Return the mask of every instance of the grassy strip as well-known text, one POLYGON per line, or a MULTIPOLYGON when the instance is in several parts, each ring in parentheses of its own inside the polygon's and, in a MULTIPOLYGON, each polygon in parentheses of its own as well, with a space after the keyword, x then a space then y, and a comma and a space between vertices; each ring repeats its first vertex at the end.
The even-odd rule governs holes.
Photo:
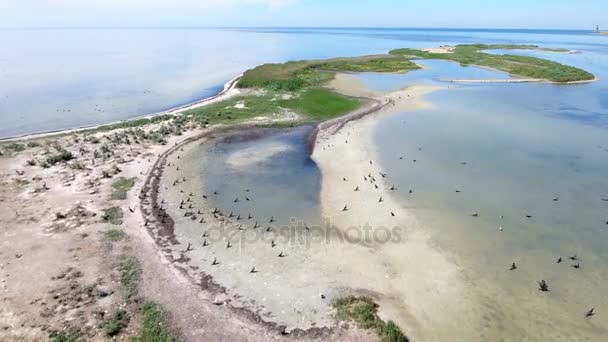
POLYGON ((325 88, 308 88, 300 92, 293 94, 287 99, 283 98, 283 93, 268 92, 263 95, 252 95, 236 97, 210 105, 190 110, 185 115, 190 115, 200 124, 215 124, 219 123, 228 124, 263 116, 268 116, 274 114, 279 114, 284 110, 290 110, 302 115, 309 121, 317 121, 342 115, 354 110, 361 105, 361 100, 338 94, 325 88))
POLYGON ((112 183, 112 189, 111 200, 126 200, 128 191, 134 186, 136 178, 135 177, 131 178, 120 177, 112 183))
POLYGON ((337 312, 336 316, 339 320, 348 321, 354 321, 361 329, 374 329, 383 342, 407 342, 409 340, 395 323, 391 321, 385 322, 378 316, 378 305, 371 299, 367 297, 356 297, 352 296, 336 300, 333 305, 337 312))
POLYGON ((452 53, 433 53, 415 49, 399 49, 391 51, 389 54, 429 59, 451 60, 466 66, 472 65, 488 67, 507 72, 514 75, 546 80, 563 83, 577 81, 594 80, 594 75, 577 67, 568 66, 555 62, 534 57, 513 55, 494 55, 481 52, 482 50, 495 49, 541 49, 537 47, 528 45, 491 45, 478 44, 474 45, 457 45, 452 53))
POLYGON ((239 88, 259 88, 277 91, 297 91, 307 87, 313 87, 323 85, 335 77, 334 71, 347 72, 403 72, 421 68, 417 65, 404 57, 387 55, 385 56, 371 56, 347 58, 340 58, 317 61, 294 61, 281 64, 265 64, 252 69, 245 72, 238 84, 239 88))
POLYGON ((120 273, 120 279, 121 283, 125 289, 127 294, 127 299, 132 300, 138 293, 138 287, 141 277, 143 270, 141 265, 139 261, 136 257, 130 256, 123 256, 120 261, 119 267, 120 273))
POLYGON ((140 342, 170 342, 177 341, 177 336, 169 327, 166 316, 158 304, 152 303, 146 303, 142 308, 142 313, 143 319, 141 333, 133 340, 140 342))
POLYGON ((290 99, 278 101, 278 105, 284 108, 287 108, 313 121, 319 121, 328 119, 343 115, 355 110, 360 107, 362 102, 358 99, 345 96, 323 88, 311 88, 306 90, 298 96, 290 99))
POLYGON ((112 208, 103 209, 104 215, 103 213, 102 219, 106 222, 110 223, 114 225, 118 225, 122 224, 123 220, 124 214, 122 209, 118 207, 110 207, 112 208))

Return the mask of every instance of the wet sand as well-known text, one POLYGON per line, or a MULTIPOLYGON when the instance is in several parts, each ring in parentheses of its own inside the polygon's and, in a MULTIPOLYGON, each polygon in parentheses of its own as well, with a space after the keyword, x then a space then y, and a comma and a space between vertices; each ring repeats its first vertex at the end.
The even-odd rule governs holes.
MULTIPOLYGON (((216 294, 214 301, 255 315, 261 322, 302 336, 330 334, 336 326, 331 304, 334 299, 351 294, 372 296, 380 305, 382 318, 396 321, 409 337, 432 340, 450 340, 469 337, 481 318, 476 307, 477 300, 467 293, 462 273, 449 255, 438 249, 415 217, 391 197, 390 174, 383 178, 380 173, 384 171, 376 160, 370 133, 380 117, 402 111, 429 108, 430 104, 423 100, 424 95, 440 88, 428 86, 418 86, 375 97, 375 102, 383 104, 382 110, 371 115, 352 117, 353 121, 337 120, 324 123, 318 133, 312 157, 318 165, 323 177, 320 198, 324 227, 305 227, 302 221, 290 227, 275 227, 269 217, 250 217, 248 212, 219 212, 207 202, 213 196, 243 197, 246 193, 236 194, 213 193, 200 175, 201 145, 210 141, 202 140, 183 146, 167 157, 167 166, 159 184, 160 194, 169 215, 175 222, 175 239, 178 244, 165 247, 164 251, 192 278, 216 294), (453 318, 458 316, 467 322, 465 327, 453 318)), ((363 96, 362 88, 348 87, 348 75, 339 75, 331 86, 352 96, 363 96)))

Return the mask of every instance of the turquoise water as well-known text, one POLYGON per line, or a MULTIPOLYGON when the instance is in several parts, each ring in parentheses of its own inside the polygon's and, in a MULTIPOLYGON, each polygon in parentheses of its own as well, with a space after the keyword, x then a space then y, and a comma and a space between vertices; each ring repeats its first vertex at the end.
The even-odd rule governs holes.
POLYGON ((224 83, 245 70, 261 63, 303 59, 383 53, 398 47, 431 47, 441 45, 473 42, 486 43, 522 43, 585 50, 579 61, 584 65, 605 67, 605 59, 597 59, 594 53, 606 50, 606 39, 583 31, 519 30, 409 29, 232 29, 218 30, 191 28, 185 29, 143 29, 110 29, 0 30, 3 52, 0 56, 0 137, 88 125, 135 117, 164 110, 209 96, 220 90, 224 83))

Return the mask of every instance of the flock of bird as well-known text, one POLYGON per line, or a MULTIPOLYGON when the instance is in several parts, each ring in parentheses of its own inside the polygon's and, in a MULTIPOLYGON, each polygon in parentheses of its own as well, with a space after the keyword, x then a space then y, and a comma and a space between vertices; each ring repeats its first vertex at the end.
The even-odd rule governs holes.
MULTIPOLYGON (((256 230, 262 227, 250 212, 246 216, 239 213, 231 212, 228 214, 217 208, 209 213, 218 221, 233 223, 239 231, 247 230, 246 225, 250 225, 250 229, 256 230)), ((388 173, 376 169, 373 173, 369 172, 361 178, 362 182, 354 181, 353 187, 351 191, 358 192, 362 191, 362 186, 366 184, 374 190, 382 191, 386 189, 391 192, 399 191, 395 185, 385 186, 386 182, 389 178, 388 173)), ((199 209, 195 209, 193 201, 195 194, 190 192, 188 196, 181 200, 179 207, 183 212, 184 217, 188 217, 192 220, 199 220, 200 224, 208 223, 203 216, 203 211, 199 209)), ((252 200, 249 189, 244 189, 242 194, 234 198, 233 203, 236 204, 243 202, 248 202, 252 200)), ((580 269, 581 265, 579 259, 576 255, 572 255, 568 259, 573 262, 570 266, 574 269, 580 269)), ((542 292, 549 292, 549 285, 544 279, 538 282, 538 289, 542 292)), ((204 232, 202 236, 202 247, 206 247, 210 245, 208 232, 204 232)), ((172 182, 173 187, 186 184, 188 180, 183 177, 172 182)), ((271 225, 277 221, 273 215, 268 221, 268 226, 265 228, 268 233, 273 229, 271 225)), ((589 318, 596 315, 595 308, 591 308, 586 312, 585 317, 589 318)), ((347 202, 341 209, 342 214, 351 210, 347 202)), ((384 196, 380 192, 377 201, 380 205, 385 202, 384 196)), ((509 268, 509 271, 516 271, 519 267, 514 261, 509 268)), ((215 266, 220 265, 220 261, 215 256, 210 265, 215 266)), ((254 274, 260 271, 254 266, 248 272, 254 274)), ((397 215, 394 211, 386 210, 391 217, 396 217, 397 215)), ((230 250, 232 243, 227 240, 225 248, 230 250)), ((288 256, 282 251, 276 255, 281 258, 288 256)), ((270 248, 278 247, 274 239, 270 244, 270 248)), ((323 149, 333 148, 333 144, 323 145, 323 149)), ((342 177, 342 182, 351 184, 347 177, 342 177)), ((184 252, 188 252, 192 250, 192 246, 190 243, 184 252)), ((374 162, 369 159, 369 167, 375 168, 374 162)), ((174 166, 178 172, 180 168, 175 164, 168 163, 168 166, 174 166)), ((201 194, 202 199, 207 199, 211 196, 205 194, 201 194)), ((470 215, 473 217, 480 217, 479 213, 475 212, 470 215)), ((213 191, 213 196, 220 196, 219 191, 213 191)), ((414 193, 414 189, 410 189, 406 192, 411 195, 414 193)), ((561 263, 565 260, 559 256, 557 263, 561 263)), ((463 160, 460 164, 464 166, 469 164, 463 160)), ((602 201, 608 201, 608 197, 602 197, 602 201)), ((405 156, 399 156, 399 160, 404 160, 405 156)), ((417 163, 418 159, 412 159, 412 163, 417 163)), ((527 214, 525 218, 532 218, 532 215, 527 214)), ((463 191, 457 188, 456 193, 460 193, 463 191)), ((556 202, 560 200, 556 197, 552 200, 556 202)), ((417 151, 422 151, 421 146, 417 151)), ((344 141, 348 145, 348 139, 344 141)), ((178 154, 177 159, 181 158, 178 154)), ((184 193, 183 189, 179 192, 184 193)), ((502 231, 502 227, 498 228, 502 231)))

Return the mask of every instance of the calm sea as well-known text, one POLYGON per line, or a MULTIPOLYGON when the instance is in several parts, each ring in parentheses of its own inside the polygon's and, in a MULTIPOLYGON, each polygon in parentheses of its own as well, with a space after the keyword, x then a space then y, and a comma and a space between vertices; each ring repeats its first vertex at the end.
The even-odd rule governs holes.
MULTIPOLYGON (((346 29, 312 28, 218 29, 185 28, 143 29, 48 29, 0 30, 0 40, 3 46, 0 56, 0 137, 10 136, 96 124, 131 118, 161 111, 210 96, 219 91, 225 82, 249 68, 262 63, 299 59, 322 58, 380 53, 399 47, 427 47, 445 44, 468 43, 524 43, 584 50, 589 53, 606 51, 606 37, 595 36, 583 31, 435 29, 370 29, 356 28, 346 29)), ((582 57, 580 63, 592 70, 599 61, 582 57)))

